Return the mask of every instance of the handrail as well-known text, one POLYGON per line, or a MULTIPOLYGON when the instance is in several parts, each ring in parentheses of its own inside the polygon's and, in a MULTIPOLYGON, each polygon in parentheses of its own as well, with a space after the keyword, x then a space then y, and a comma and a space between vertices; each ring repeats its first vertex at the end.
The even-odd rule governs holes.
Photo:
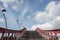
POLYGON ((2 33, 1 40, 8 40, 9 40, 9 36, 11 32, 12 33, 11 37, 12 35, 12 38, 14 33, 14 39, 11 40, 18 40, 16 39, 17 37, 18 36, 21 35, 20 37, 24 35, 23 34, 26 32, 26 28, 24 28, 21 30, 14 30, 2 28, 0 26, 0 33, 2 33), (6 38, 4 39, 4 34, 7 33, 8 33, 7 39, 6 38), (18 34, 19 34, 20 35, 18 35, 18 34), (15 36, 15 35, 16 35, 16 36, 15 36))
POLYGON ((19 33, 23 31, 24 30, 26 30, 26 28, 25 28, 21 30, 14 30, 2 28, 0 26, 0 33, 4 32, 6 33, 10 33, 8 32, 12 33, 16 33, 15 32, 19 33), (7 31, 5 31, 5 30, 6 30, 7 31))
POLYGON ((58 36, 57 35, 58 33, 60 33, 60 29, 53 29, 53 30, 43 30, 39 28, 36 29, 37 32, 39 33, 42 37, 44 37, 46 40, 50 40, 51 39, 51 40, 58 40, 58 36), (53 34, 54 34, 54 37, 53 34), (55 38, 54 38, 55 37, 55 38))

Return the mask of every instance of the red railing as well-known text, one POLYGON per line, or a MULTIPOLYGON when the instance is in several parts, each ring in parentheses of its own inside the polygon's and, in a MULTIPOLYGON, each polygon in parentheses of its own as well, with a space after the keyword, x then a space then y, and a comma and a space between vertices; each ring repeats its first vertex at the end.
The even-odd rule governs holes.
MULTIPOLYGON (((13 40, 17 40, 20 36, 21 38, 26 31, 26 28, 25 28, 21 30, 13 30, 2 28, 0 28, 0 33, 2 33, 1 39, 0 40, 10 40, 8 39, 13 40), (7 33, 7 34, 9 35, 5 36, 3 35, 7 33), (10 36, 10 34, 11 34, 11 35, 10 36), (10 38, 11 37, 13 38, 10 38)), ((45 38, 45 40, 58 40, 58 36, 56 35, 60 33, 60 29, 48 30, 42 30, 39 28, 36 29, 36 30, 41 36, 45 38)))
POLYGON ((47 40, 58 40, 58 36, 56 36, 60 33, 60 29, 48 30, 42 30, 39 28, 37 28, 36 31, 43 37, 47 40))
POLYGON ((26 32, 26 28, 23 29, 21 30, 10 30, 10 29, 0 28, 0 33, 2 33, 2 35, 0 40, 9 40, 10 39, 10 40, 17 40, 18 35, 19 37, 23 36, 24 33, 26 32), (8 34, 4 37, 4 34, 8 34), (12 37, 12 39, 10 39, 10 36, 12 37), (10 35, 10 34, 12 34, 10 35), (14 37, 13 37, 14 36, 14 37))

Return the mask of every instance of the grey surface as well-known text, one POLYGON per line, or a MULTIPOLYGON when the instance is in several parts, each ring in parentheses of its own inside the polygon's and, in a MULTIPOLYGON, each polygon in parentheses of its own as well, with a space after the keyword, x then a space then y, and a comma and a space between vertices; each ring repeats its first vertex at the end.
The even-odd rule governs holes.
POLYGON ((39 35, 36 31, 28 31, 20 38, 18 39, 21 40, 44 40, 43 36, 42 38, 41 35, 39 35))

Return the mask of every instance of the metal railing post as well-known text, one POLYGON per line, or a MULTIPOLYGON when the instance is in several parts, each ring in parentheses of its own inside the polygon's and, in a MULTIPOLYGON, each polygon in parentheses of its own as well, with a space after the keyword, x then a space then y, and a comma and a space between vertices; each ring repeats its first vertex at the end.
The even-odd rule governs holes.
POLYGON ((6 32, 3 32, 1 38, 1 40, 3 40, 4 34, 6 32))

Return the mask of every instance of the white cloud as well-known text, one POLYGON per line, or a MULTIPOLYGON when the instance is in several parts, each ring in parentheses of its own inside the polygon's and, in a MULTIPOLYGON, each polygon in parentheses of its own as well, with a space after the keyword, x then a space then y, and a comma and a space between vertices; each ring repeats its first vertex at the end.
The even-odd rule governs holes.
POLYGON ((0 0, 1 1, 2 1, 4 6, 7 7, 8 7, 8 3, 13 2, 15 2, 15 0, 0 0))
POLYGON ((40 21, 43 22, 51 21, 51 19, 57 16, 60 16, 60 10, 59 12, 60 8, 60 2, 58 3, 57 3, 54 1, 51 2, 46 6, 45 11, 37 13, 37 14, 34 19, 38 22, 40 21))
POLYGON ((19 0, 14 0, 16 1, 10 2, 7 4, 10 5, 12 10, 16 11, 17 12, 21 12, 22 11, 22 7, 24 3, 24 1, 23 0, 17 1, 19 0))
POLYGON ((52 23, 55 29, 60 29, 60 17, 56 17, 56 19, 54 19, 52 23))
POLYGON ((35 19, 38 23, 39 22, 43 24, 39 24, 35 26, 34 24, 30 29, 32 30, 36 30, 34 29, 39 28, 45 30, 58 29, 60 29, 60 10, 59 12, 60 8, 60 2, 56 3, 58 2, 53 1, 51 2, 46 6, 45 11, 41 12, 41 11, 37 13, 38 14, 34 17, 34 21, 35 19), (32 28, 33 29, 31 29, 31 28, 32 28))
POLYGON ((0 0, 0 1, 5 2, 14 2, 16 0, 0 0))
POLYGON ((11 5, 11 7, 14 11, 18 11, 18 5, 17 4, 13 5, 15 4, 11 5))
POLYGON ((49 30, 56 29, 60 29, 60 17, 57 17, 57 18, 52 21, 51 21, 47 23, 45 23, 41 25, 42 24, 34 25, 29 29, 32 30, 36 30, 34 29, 39 28, 43 30, 49 30))
POLYGON ((18 17, 21 18, 23 20, 28 10, 28 6, 25 5, 23 8, 22 12, 21 10, 21 15, 18 17))
POLYGON ((0 18, 0 27, 4 27, 5 29, 5 22, 4 18, 0 18))
MULTIPOLYGON (((34 31, 37 27, 38 29, 38 25, 34 25, 30 28, 26 30, 31 30, 29 31, 33 30, 34 31)), ((40 26, 40 25, 39 24, 39 26, 40 26)))
POLYGON ((4 19, 2 18, 0 18, 0 22, 4 22, 4 19))
POLYGON ((45 24, 40 25, 42 24, 34 25, 29 29, 32 30, 34 31, 36 28, 39 28, 43 30, 49 30, 53 29, 53 25, 49 23, 45 23, 45 24))
POLYGON ((53 29, 53 25, 49 23, 44 23, 46 24, 42 24, 41 27, 38 28, 45 30, 49 30, 53 29))
POLYGON ((3 4, 4 7, 7 8, 8 8, 9 5, 12 9, 12 10, 19 11, 21 9, 24 2, 23 0, 17 1, 19 0, 0 0, 3 4))
POLYGON ((50 15, 55 16, 60 16, 60 10, 59 12, 60 8, 60 2, 56 3, 57 2, 53 1, 49 3, 46 7, 45 11, 49 13, 50 15))
POLYGON ((45 12, 39 12, 35 17, 34 19, 38 22, 43 23, 45 23, 51 21, 53 18, 54 17, 50 15, 45 12))
POLYGON ((27 19, 30 19, 31 17, 32 16, 27 16, 27 19))

